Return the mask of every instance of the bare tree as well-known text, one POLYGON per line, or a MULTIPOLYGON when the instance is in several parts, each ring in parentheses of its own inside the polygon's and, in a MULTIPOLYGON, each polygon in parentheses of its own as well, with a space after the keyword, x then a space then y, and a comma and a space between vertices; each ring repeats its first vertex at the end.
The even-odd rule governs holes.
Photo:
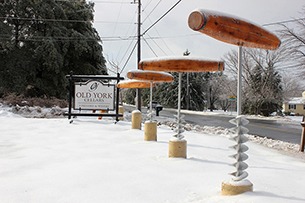
POLYGON ((286 100, 287 100, 292 97, 300 97, 300 96, 304 90, 304 87, 301 86, 300 82, 290 75, 283 74, 282 78, 283 94, 283 99, 286 100))
MULTIPOLYGON (((275 110, 279 111, 281 100, 282 102, 282 95, 281 78, 279 74, 277 69, 286 61, 287 57, 287 51, 286 46, 284 43, 281 47, 274 51, 263 50, 259 49, 244 48, 242 59, 243 74, 242 76, 243 80, 242 101, 243 105, 242 109, 243 113, 266 114, 272 113, 271 110, 275 110), (272 108, 276 105, 276 109, 272 108)), ((237 51, 233 50, 225 55, 224 57, 226 64, 227 69, 232 75, 235 79, 237 77, 238 63, 237 51)))
POLYGON ((114 61, 113 58, 111 61, 108 56, 107 54, 106 56, 108 64, 109 62, 110 67, 107 67, 108 73, 109 75, 109 72, 116 74, 122 71, 120 70, 122 69, 120 69, 118 64, 120 63, 114 61))
MULTIPOLYGON (((286 43, 290 45, 287 50, 288 51, 290 52, 291 59, 295 62, 295 66, 294 67, 298 69, 300 73, 300 77, 305 80, 305 18, 301 18, 299 19, 295 19, 293 26, 289 27, 285 24, 281 24, 283 27, 283 29, 279 31, 281 38, 282 38, 284 43, 286 43)), ((301 13, 305 16, 305 8, 304 6, 301 13)))
POLYGON ((225 75, 221 75, 218 79, 218 82, 216 83, 217 84, 220 90, 218 98, 218 100, 216 103, 222 110, 226 111, 231 107, 236 108, 236 104, 235 106, 236 101, 232 100, 230 100, 230 95, 236 96, 237 92, 236 85, 237 87, 237 81, 225 75))

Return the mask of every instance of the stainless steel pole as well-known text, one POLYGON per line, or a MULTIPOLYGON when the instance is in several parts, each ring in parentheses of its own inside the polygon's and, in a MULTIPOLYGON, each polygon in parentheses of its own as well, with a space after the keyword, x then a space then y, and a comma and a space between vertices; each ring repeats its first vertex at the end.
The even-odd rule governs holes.
POLYGON ((178 133, 177 137, 180 138, 180 131, 179 129, 181 121, 180 115, 181 107, 181 80, 182 74, 183 73, 179 72, 179 85, 178 89, 179 87, 178 92, 178 112, 177 117, 178 129, 178 133))
POLYGON ((242 82, 242 46, 239 46, 238 55, 238 82, 237 87, 238 85, 237 90, 237 115, 241 115, 241 98, 242 82))
POLYGON ((150 121, 152 121, 152 91, 153 83, 151 80, 150 89, 150 121))

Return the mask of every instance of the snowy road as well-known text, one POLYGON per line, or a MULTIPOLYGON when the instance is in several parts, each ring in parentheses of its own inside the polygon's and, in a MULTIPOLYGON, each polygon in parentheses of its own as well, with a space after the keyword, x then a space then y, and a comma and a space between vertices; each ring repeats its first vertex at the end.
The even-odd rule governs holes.
MULTIPOLYGON (((251 122, 246 126, 249 130, 249 134, 256 135, 263 137, 267 137, 272 139, 279 140, 296 144, 300 144, 302 129, 300 123, 296 122, 287 122, 276 120, 254 119, 247 119, 251 122)), ((183 111, 181 112, 185 115, 184 120, 188 123, 195 125, 206 126, 216 126, 214 127, 220 126, 226 128, 230 128, 235 127, 228 121, 236 116, 232 115, 220 114, 210 114, 206 115, 202 114, 198 114, 198 112, 183 111)), ((176 109, 169 109, 165 108, 160 112, 160 116, 171 118, 174 118, 174 114, 176 114, 176 109)), ((147 112, 146 108, 142 108, 142 112, 146 114, 147 112)), ((123 108, 134 109, 134 107, 126 106, 123 108)))

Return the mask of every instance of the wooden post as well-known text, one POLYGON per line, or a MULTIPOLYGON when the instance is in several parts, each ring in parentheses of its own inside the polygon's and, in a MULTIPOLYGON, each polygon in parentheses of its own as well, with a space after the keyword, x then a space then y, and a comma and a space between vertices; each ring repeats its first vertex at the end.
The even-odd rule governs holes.
POLYGON ((301 123, 302 128, 303 126, 301 139, 300 150, 302 152, 304 152, 305 136, 305 126, 304 117, 305 117, 304 115, 301 123))
MULTIPOLYGON (((138 0, 138 29, 137 44, 138 42, 137 47, 138 52, 137 55, 137 59, 138 65, 141 59, 141 0, 138 0)), ((136 106, 139 111, 141 111, 141 89, 139 88, 137 89, 136 90, 136 95, 137 99, 136 106)), ((139 70, 139 65, 138 68, 139 70)))

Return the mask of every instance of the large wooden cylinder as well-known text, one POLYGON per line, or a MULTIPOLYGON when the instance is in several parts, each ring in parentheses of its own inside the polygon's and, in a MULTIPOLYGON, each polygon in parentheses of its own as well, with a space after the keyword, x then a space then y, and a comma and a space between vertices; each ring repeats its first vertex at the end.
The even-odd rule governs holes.
POLYGON ((145 122, 144 133, 144 140, 147 141, 157 141, 157 122, 153 121, 147 121, 145 122))
POLYGON ((132 70, 134 71, 130 71, 127 73, 127 77, 130 79, 135 79, 147 81, 160 82, 170 82, 174 80, 174 78, 171 74, 162 72, 150 71, 136 70, 132 70))
POLYGON ((280 41, 278 37, 272 33, 265 29, 248 21, 242 20, 236 17, 231 16, 219 12, 215 12, 202 9, 199 9, 192 12, 189 16, 188 20, 188 24, 191 29, 202 33, 221 41, 232 44, 247 47, 267 49, 273 50, 280 46, 280 41))
MULTIPOLYGON (((127 81, 122 81, 117 84, 117 87, 120 88, 149 88, 151 86, 151 82, 138 80, 125 80, 127 81)), ((155 83, 153 83, 153 87, 155 87, 158 85, 155 83)))
POLYGON ((195 57, 160 57, 158 58, 144 59, 139 62, 139 68, 142 70, 154 71, 175 72, 202 72, 219 71, 223 71, 224 69, 224 62, 220 61, 208 60, 195 57))
POLYGON ((187 156, 187 141, 185 140, 169 140, 169 157, 172 158, 186 158, 187 156))
POLYGON ((132 113, 132 129, 141 129, 141 125, 142 113, 138 110, 134 110, 132 113))

